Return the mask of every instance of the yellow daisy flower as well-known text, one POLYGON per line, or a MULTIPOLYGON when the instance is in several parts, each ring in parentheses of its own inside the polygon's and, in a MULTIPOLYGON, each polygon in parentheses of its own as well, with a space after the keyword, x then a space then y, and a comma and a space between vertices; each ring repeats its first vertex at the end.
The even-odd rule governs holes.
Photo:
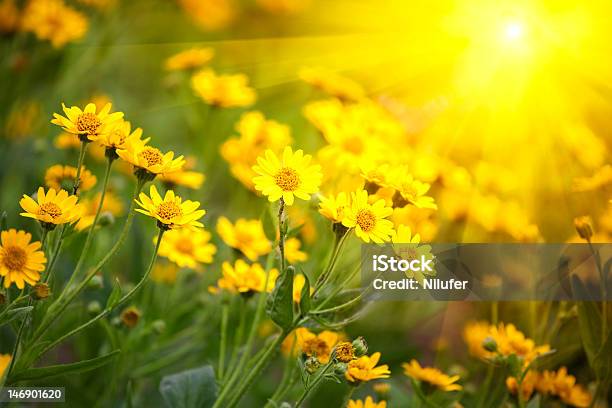
POLYGON ((410 175, 405 175, 404 170, 399 170, 389 185, 396 190, 396 194, 394 197, 394 204, 398 207, 403 207, 408 204, 411 204, 418 208, 438 209, 435 203, 433 198, 425 195, 430 190, 430 184, 416 180, 410 175))
POLYGON ((174 158, 174 152, 170 151, 164 154, 158 149, 154 147, 146 145, 147 140, 142 140, 135 138, 127 138, 124 144, 124 148, 118 149, 116 152, 119 157, 134 166, 136 170, 141 170, 146 172, 147 174, 155 176, 159 174, 163 174, 170 173, 181 170, 185 162, 183 155, 174 158))
POLYGON ((212 31, 221 29, 225 27, 233 21, 237 13, 237 8, 233 0, 178 0, 179 5, 182 7, 186 15, 200 28, 207 31, 212 31))
POLYGON ((137 128, 132 132, 130 122, 120 119, 110 126, 108 131, 101 134, 90 136, 90 140, 95 141, 107 149, 120 149, 125 148, 126 140, 131 139, 134 141, 142 141, 143 145, 149 142, 150 138, 142 140, 142 134, 143 132, 141 128, 137 128))
POLYGON ((166 191, 164 198, 160 196, 155 186, 151 184, 150 191, 150 197, 144 193, 140 193, 139 197, 140 201, 136 200, 136 202, 141 208, 137 208, 136 211, 158 220, 158 226, 162 229, 171 229, 187 227, 203 227, 203 223, 196 221, 206 214, 205 210, 199 209, 200 203, 196 201, 192 201, 188 200, 184 201, 171 190, 166 191))
POLYGON ((11 359, 11 355, 7 354, 0 354, 0 377, 1 379, 4 374, 5 370, 7 369, 10 364, 11 359))
POLYGON ((367 396, 365 400, 350 400, 348 403, 347 408, 386 408, 387 404, 386 401, 375 402, 371 396, 367 396))
POLYGON ((170 186, 183 186, 191 189, 196 190, 200 189, 205 180, 205 175, 200 172, 184 170, 178 170, 178 171, 162 174, 157 178, 162 182, 170 186))
POLYGON ((454 383, 460 379, 459 375, 451 376, 446 375, 436 368, 428 367, 421 367, 417 361, 413 359, 408 363, 401 364, 406 375, 418 381, 426 382, 438 388, 443 391, 449 392, 450 391, 457 391, 462 389, 461 385, 454 383))
POLYGON ((160 283, 171 284, 175 282, 177 275, 179 271, 179 268, 176 264, 168 262, 159 262, 155 264, 155 265, 151 274, 151 279, 156 282, 160 283))
MULTIPOLYGON (((523 379, 521 385, 521 394, 524 401, 528 401, 531 397, 535 389, 536 383, 541 382, 541 377, 539 373, 535 371, 531 370, 526 373, 523 379)), ((510 393, 517 395, 519 388, 518 382, 515 377, 508 377, 506 380, 506 386, 510 393)))
POLYGON ((545 371, 541 374, 540 379, 536 384, 536 389, 543 394, 547 394, 559 397, 566 404, 576 407, 585 408, 591 406, 592 397, 588 390, 576 383, 576 378, 568 374, 566 367, 562 367, 557 371, 545 371))
POLYGON ((345 374, 346 379, 351 382, 365 382, 380 378, 389 378, 390 372, 387 365, 376 366, 380 360, 381 354, 379 351, 370 356, 364 355, 348 363, 347 370, 345 374))
MULTIPOLYGON (((423 256, 429 259, 435 260, 431 252, 432 249, 430 245, 420 245, 420 235, 418 234, 412 235, 410 227, 404 225, 400 225, 392 233, 391 240, 395 254, 401 258, 407 260, 419 259, 423 256)), ((436 274, 435 270, 422 272, 423 271, 416 271, 408 270, 404 272, 407 278, 415 278, 422 284, 426 275, 435 276, 436 274)))
POLYGON ((256 261, 260 256, 268 254, 272 249, 271 243, 266 236, 261 221, 256 219, 251 220, 240 218, 233 224, 225 217, 221 216, 218 220, 217 225, 217 231, 222 239, 227 245, 240 251, 251 261, 256 261))
POLYGON ((61 149, 79 149, 81 143, 77 135, 67 132, 63 132, 55 138, 53 143, 56 148, 61 149))
POLYGON ((40 273, 44 271, 47 260, 43 251, 40 250, 41 246, 41 242, 37 241, 30 243, 31 239, 31 234, 13 229, 0 232, 0 277, 3 277, 4 283, 4 287, 7 288, 14 282, 19 289, 24 289, 24 282, 34 286, 40 279, 40 273))
POLYGON ((214 49, 207 47, 202 47, 198 48, 193 48, 182 51, 166 59, 164 66, 167 71, 191 70, 202 66, 208 63, 214 57, 214 49))
MULTIPOLYGON (((97 193, 92 199, 83 199, 81 203, 84 209, 83 214, 79 220, 75 225, 75 229, 78 231, 82 231, 90 227, 93 223, 101 197, 101 193, 97 193)), ((115 217, 123 215, 124 210, 124 205, 120 198, 111 191, 106 191, 105 198, 101 210, 101 214, 108 213, 115 217)))
MULTIPOLYGON (((56 190, 60 190, 63 188, 71 189, 77 174, 77 168, 70 166, 57 164, 48 168, 45 173, 45 185, 56 190)), ((80 173, 79 191, 88 191, 96 184, 97 180, 96 176, 93 174, 83 166, 80 173)))
POLYGON ((98 139, 101 133, 109 131, 109 127, 122 118, 124 114, 120 112, 109 113, 112 105, 108 102, 98 113, 95 103, 88 103, 83 111, 78 106, 67 107, 62 102, 62 107, 66 117, 54 112, 52 123, 58 125, 66 132, 79 135, 79 138, 83 141, 89 141, 98 139))
POLYGON ((341 192, 336 195, 337 196, 331 195, 321 198, 319 213, 334 223, 341 223, 345 216, 345 212, 350 206, 349 195, 344 192, 341 192))
POLYGON ((227 290, 233 293, 251 294, 257 292, 271 292, 274 287, 275 280, 278 275, 278 270, 274 268, 269 271, 268 281, 266 286, 266 272, 260 264, 256 263, 250 265, 239 258, 233 265, 227 261, 222 264, 222 277, 217 281, 218 288, 227 290))
POLYGON ((292 237, 285 241, 284 251, 285 257, 290 264, 294 264, 300 262, 305 262, 308 258, 308 254, 300 250, 301 244, 300 240, 292 237))
POLYGON ((218 75, 211 69, 204 69, 193 75, 191 80, 191 84, 195 94, 205 101, 208 104, 225 108, 250 106, 255 102, 256 98, 255 90, 248 85, 248 80, 247 76, 243 74, 227 75, 218 75))
POLYGON ((88 21, 85 15, 68 6, 61 0, 29 0, 22 13, 21 26, 22 30, 34 33, 39 40, 49 40, 54 47, 59 48, 63 46, 67 43, 81 39, 86 34, 88 27, 88 21))
POLYGON ((294 354, 304 353, 308 356, 315 356, 321 364, 325 364, 329 362, 331 354, 335 346, 340 340, 340 334, 336 332, 325 330, 318 334, 311 332, 308 328, 301 327, 294 330, 282 343, 281 349, 286 356, 293 350, 294 354))
POLYGON ((377 243, 388 242, 393 231, 393 223, 386 219, 392 214, 393 210, 391 207, 387 207, 384 200, 379 200, 372 204, 368 203, 368 193, 364 190, 359 190, 352 194, 352 202, 351 207, 347 209, 342 224, 349 228, 354 228, 357 236, 367 243, 371 241, 377 243))
MULTIPOLYGON (((216 247, 210 243, 211 233, 203 229, 194 229, 184 228, 168 231, 164 236, 160 245, 158 254, 163 257, 167 258, 181 267, 185 267, 200 271, 201 264, 210 264, 213 260, 213 256, 216 252, 216 247)), ((157 237, 152 240, 156 243, 157 237)))
POLYGON ((45 194, 44 187, 39 187, 36 197, 36 201, 29 196, 25 195, 20 201, 20 205, 26 212, 19 214, 25 217, 32 218, 39 220, 45 228, 51 229, 60 224, 76 222, 83 215, 83 208, 81 204, 77 204, 78 197, 74 195, 70 195, 64 190, 57 191, 52 188, 45 194))
POLYGON ((322 176, 319 165, 310 165, 312 157, 309 155, 304 155, 302 150, 293 151, 291 147, 287 146, 284 150, 281 160, 270 150, 265 151, 265 158, 258 157, 257 161, 258 165, 254 166, 253 169, 259 176, 254 177, 255 189, 262 192, 263 195, 268 196, 269 201, 277 201, 282 198, 287 205, 292 205, 295 197, 305 200, 310 200, 310 195, 317 192, 321 183, 322 176))
POLYGON ((330 95, 346 101, 357 101, 365 97, 365 91, 362 86, 350 79, 327 69, 318 67, 319 68, 302 68, 299 72, 300 79, 330 95))

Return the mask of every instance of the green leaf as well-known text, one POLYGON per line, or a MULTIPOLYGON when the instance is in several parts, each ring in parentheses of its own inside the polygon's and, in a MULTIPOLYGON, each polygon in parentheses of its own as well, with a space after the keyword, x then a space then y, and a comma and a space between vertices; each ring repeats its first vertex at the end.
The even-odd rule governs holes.
POLYGON ((595 372, 598 379, 603 382, 608 382, 612 377, 612 334, 609 332, 606 340, 597 354, 595 358, 593 368, 595 372))
MULTIPOLYGON (((594 368, 596 356, 601 346, 601 332, 602 320, 600 311, 596 303, 592 301, 576 301, 578 315, 578 319, 582 341, 590 366, 594 368)), ((582 282, 575 274, 572 278, 572 289, 576 298, 581 299, 587 299, 588 295, 587 291, 582 282)))
POLYGON ((284 330, 290 328, 293 322, 293 289, 294 267, 289 265, 284 273, 280 274, 276 281, 275 287, 267 300, 266 310, 270 318, 280 327, 284 330))
POLYGON ((18 372, 9 378, 11 383, 28 380, 37 380, 60 375, 75 374, 96 369, 109 363, 114 357, 120 353, 120 350, 116 350, 108 354, 93 359, 80 361, 75 363, 56 365, 37 368, 31 368, 18 372))
POLYGON ((277 230, 276 219, 272 215, 273 210, 271 206, 266 206, 263 211, 260 218, 263 228, 264 232, 266 236, 270 241, 276 241, 277 230))
POLYGON ((4 325, 8 324, 22 316, 25 315, 30 312, 33 308, 33 306, 24 306, 26 307, 21 307, 10 310, 4 314, 4 315, 0 320, 0 325, 4 325))
POLYGON ((515 354, 511 354, 506 358, 506 362, 511 375, 512 376, 518 379, 522 378, 523 371, 522 368, 522 359, 521 359, 515 354))
POLYGON ((163 377, 160 384, 160 392, 167 406, 174 408, 205 408, 212 407, 217 397, 217 388, 213 368, 209 365, 189 370, 163 377))
POLYGON ((121 297, 121 288, 119 280, 116 277, 113 287, 112 291, 107 300, 106 309, 112 309, 117 304, 121 297))
POLYGON ((311 300, 310 285, 308 276, 305 274, 303 274, 305 281, 301 291, 301 297, 299 307, 300 305, 300 312, 304 317, 311 309, 312 304, 311 300))

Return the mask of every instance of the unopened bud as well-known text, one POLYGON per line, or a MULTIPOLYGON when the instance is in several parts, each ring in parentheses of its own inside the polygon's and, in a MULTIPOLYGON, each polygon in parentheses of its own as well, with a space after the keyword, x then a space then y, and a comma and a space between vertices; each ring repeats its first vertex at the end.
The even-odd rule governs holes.
POLYGON ((166 323, 162 320, 155 320, 152 324, 153 331, 158 334, 162 334, 165 331, 166 327, 166 323))
POLYGON ((590 217, 586 216, 582 216, 574 219, 574 225, 579 236, 583 239, 590 242, 593 235, 592 225, 592 221, 590 217))
POLYGON ((31 294, 34 299, 38 300, 42 300, 47 298, 50 294, 50 290, 49 286, 45 283, 37 283, 33 288, 31 294))
POLYGON ((103 279, 101 275, 94 275, 90 281, 88 283, 88 287, 95 290, 103 288, 103 279))
POLYGON ((98 226, 103 227, 108 226, 114 224, 115 220, 115 218, 111 212, 106 211, 101 213, 98 222, 98 226))
POLYGON ((488 336, 483 340, 482 345, 484 349, 490 352, 496 352, 497 350, 497 344, 494 338, 488 336))
POLYGON ((141 313, 136 307, 130 306, 122 311, 121 316, 121 320, 124 325, 129 328, 135 327, 140 319, 141 313))
POLYGON ((100 303, 97 301, 91 301, 87 306, 87 312, 92 315, 96 315, 100 313, 102 309, 100 303))
POLYGON ((320 363, 316 357, 312 356, 309 356, 304 363, 304 365, 305 369, 308 374, 313 374, 319 369, 320 365, 320 363))
POLYGON ((353 345, 355 355, 356 357, 360 357, 368 353, 368 347, 367 343, 364 338, 360 336, 352 342, 352 347, 353 345))
POLYGON ((339 362, 334 365, 334 373, 339 376, 344 376, 347 370, 347 364, 345 363, 339 362))

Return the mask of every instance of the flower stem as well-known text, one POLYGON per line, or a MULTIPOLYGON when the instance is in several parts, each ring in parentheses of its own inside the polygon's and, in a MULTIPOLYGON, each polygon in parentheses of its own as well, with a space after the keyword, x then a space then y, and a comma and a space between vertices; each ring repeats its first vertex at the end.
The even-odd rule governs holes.
POLYGON ((82 141, 81 143, 79 155, 77 164, 75 180, 74 181, 72 194, 75 195, 77 194, 79 186, 80 186, 80 180, 81 170, 83 166, 84 158, 87 147, 87 145, 90 143, 86 141, 82 141))
POLYGON ((335 362, 332 358, 319 372, 310 384, 307 385, 302 393, 296 402, 293 408, 298 408, 303 403, 310 392, 315 389, 322 380, 324 376, 329 369, 335 362))
POLYGON ((331 255, 327 265, 323 272, 316 281, 314 289, 312 296, 314 298, 319 290, 323 287, 331 275, 336 264, 339 255, 350 230, 346 230, 343 234, 336 234, 335 237, 331 255))
POLYGON ((608 336, 607 327, 607 277, 605 272, 602 267, 601 260, 599 253, 593 246, 590 239, 587 240, 591 252, 595 260, 598 271, 600 275, 602 313, 601 345, 603 346, 608 336))
POLYGON ((279 231, 279 242, 278 247, 279 245, 280 259, 280 273, 283 274, 285 270, 285 262, 286 264, 285 255, 285 244, 286 226, 285 221, 286 223, 285 216, 285 203, 283 197, 280 200, 280 205, 278 213, 279 231))
POLYGON ((224 374, 225 357, 226 351, 227 333, 227 329, 229 314, 229 305, 225 303, 222 306, 221 326, 220 343, 219 351, 218 372, 218 378, 223 380, 224 374))
POLYGON ((344 398, 343 403, 341 407, 344 408, 346 408, 348 405, 350 400, 351 400, 353 393, 354 395, 355 390, 357 387, 353 385, 351 385, 350 384, 349 389, 344 398))

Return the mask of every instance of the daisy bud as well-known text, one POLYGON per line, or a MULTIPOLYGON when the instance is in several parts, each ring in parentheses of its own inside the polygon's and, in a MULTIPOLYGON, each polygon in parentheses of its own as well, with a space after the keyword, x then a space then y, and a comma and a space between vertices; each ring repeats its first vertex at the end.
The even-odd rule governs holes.
POLYGON ((90 281, 88 283, 88 288, 95 290, 103 288, 104 284, 103 283, 103 279, 101 275, 94 275, 90 281))
POLYGON ((367 343, 364 338, 360 336, 352 342, 352 347, 353 345, 355 355, 356 357, 360 357, 368 353, 368 347, 367 343))
POLYGON ((42 300, 46 298, 50 295, 50 291, 49 286, 45 283, 37 283, 33 288, 32 293, 32 297, 37 300, 42 300))
POLYGON ((136 307, 130 306, 122 311, 121 316, 121 320, 124 325, 129 328, 133 328, 137 325, 141 315, 141 313, 136 307))
POLYGON ((87 306, 87 312, 91 315, 96 315, 100 313, 102 309, 100 303, 97 301, 91 301, 87 306))
POLYGON ((114 224, 115 220, 113 214, 107 211, 101 213, 98 222, 98 226, 103 227, 108 226, 114 224))
POLYGON ((593 235, 592 225, 592 221, 590 217, 586 216, 582 216, 574 219, 574 225, 579 236, 583 239, 590 242, 593 235))
POLYGON ((347 364, 345 363, 339 362, 341 363, 336 363, 334 367, 334 373, 339 376, 344 376, 347 370, 347 364))
POLYGON ((158 320, 160 319, 156 320, 152 323, 152 328, 154 332, 158 334, 162 334, 166 329, 166 323, 162 320, 158 320))
POLYGON ((354 359, 355 355, 354 354, 354 349, 353 345, 349 342, 340 342, 335 348, 335 355, 337 360, 343 363, 347 363, 354 359))
POLYGON ((483 340, 482 345, 484 349, 490 352, 496 352, 497 350, 497 345, 496 341, 492 337, 488 336, 483 340))
POLYGON ((319 369, 320 365, 320 363, 316 357, 312 356, 309 356, 304 363, 304 365, 305 369, 308 374, 313 374, 319 369))

